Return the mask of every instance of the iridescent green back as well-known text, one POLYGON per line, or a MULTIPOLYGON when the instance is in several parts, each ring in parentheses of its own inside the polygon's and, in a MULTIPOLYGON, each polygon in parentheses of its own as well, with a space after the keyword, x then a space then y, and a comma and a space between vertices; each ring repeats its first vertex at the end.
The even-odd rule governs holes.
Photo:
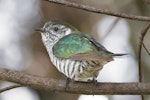
POLYGON ((66 36, 60 39, 53 47, 53 53, 56 57, 63 58, 72 58, 78 60, 76 59, 85 60, 98 60, 102 59, 109 60, 111 59, 112 61, 112 54, 114 54, 108 51, 101 45, 97 42, 96 41, 95 39, 88 35, 80 32, 73 32, 73 33, 66 36))

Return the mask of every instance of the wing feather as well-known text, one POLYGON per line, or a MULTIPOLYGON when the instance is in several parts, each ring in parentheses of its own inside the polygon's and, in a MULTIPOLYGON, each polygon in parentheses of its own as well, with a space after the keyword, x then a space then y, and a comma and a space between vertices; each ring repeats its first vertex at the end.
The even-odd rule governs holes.
POLYGON ((111 61, 112 59, 112 54, 114 54, 108 51, 93 38, 91 36, 83 34, 84 33, 72 33, 74 34, 70 34, 60 39, 53 47, 53 52, 55 56, 60 58, 64 58, 68 59, 69 58, 75 60, 100 60, 105 59, 107 61, 111 61))

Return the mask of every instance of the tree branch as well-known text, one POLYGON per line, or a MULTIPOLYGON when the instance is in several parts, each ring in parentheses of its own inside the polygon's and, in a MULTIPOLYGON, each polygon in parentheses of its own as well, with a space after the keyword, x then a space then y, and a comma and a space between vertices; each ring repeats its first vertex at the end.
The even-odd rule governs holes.
POLYGON ((142 43, 143 46, 148 55, 150 55, 150 53, 146 47, 144 43, 142 43))
POLYGON ((100 40, 102 41, 106 40, 105 39, 111 32, 117 24, 119 22, 120 18, 116 18, 113 22, 108 28, 104 34, 103 38, 100 40))
POLYGON ((10 90, 16 88, 21 87, 21 85, 19 84, 14 84, 16 85, 9 86, 5 88, 1 89, 0 88, 0 93, 10 90))
POLYGON ((65 90, 65 82, 64 80, 60 80, 48 78, 44 78, 27 74, 21 72, 9 70, 10 69, 0 68, 0 79, 2 80, 9 81, 20 84, 26 86, 27 86, 40 90, 53 91, 64 92, 78 94, 123 94, 121 95, 130 94, 130 95, 137 94, 150 94, 150 83, 99 83, 96 85, 93 83, 74 82, 71 81, 68 85, 67 90, 65 90))
POLYGON ((142 16, 131 15, 124 13, 115 12, 104 9, 98 9, 91 6, 80 4, 68 1, 62 0, 43 0, 46 1, 53 3, 64 5, 74 8, 83 10, 95 13, 98 13, 112 16, 116 16, 117 17, 129 19, 141 21, 150 21, 150 17, 142 16))
POLYGON ((139 52, 138 56, 139 62, 138 60, 139 68, 139 81, 142 82, 142 73, 141 62, 141 58, 142 46, 144 38, 147 32, 150 27, 150 21, 144 28, 141 33, 139 44, 139 52))

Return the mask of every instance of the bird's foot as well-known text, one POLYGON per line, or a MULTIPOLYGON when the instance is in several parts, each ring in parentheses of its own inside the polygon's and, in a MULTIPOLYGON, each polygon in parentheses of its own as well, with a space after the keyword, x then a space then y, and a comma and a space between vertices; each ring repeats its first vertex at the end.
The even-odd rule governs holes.
POLYGON ((98 81, 97 80, 93 78, 92 83, 96 85, 94 86, 98 86, 98 81))
POLYGON ((93 90, 95 90, 95 89, 98 85, 98 83, 96 79, 94 78, 91 80, 89 80, 87 81, 94 84, 92 90, 91 88, 91 92, 93 95, 94 96, 93 90))
POLYGON ((67 89, 68 85, 71 80, 71 79, 67 77, 66 79, 65 88, 65 92, 67 89))
POLYGON ((94 77, 92 80, 88 80, 88 82, 95 84, 97 87, 98 83, 97 81, 94 77))

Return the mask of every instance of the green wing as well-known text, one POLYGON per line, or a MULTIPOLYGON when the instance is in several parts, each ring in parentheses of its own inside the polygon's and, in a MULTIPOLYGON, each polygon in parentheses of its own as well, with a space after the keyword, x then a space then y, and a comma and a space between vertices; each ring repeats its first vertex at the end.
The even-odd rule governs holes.
POLYGON ((112 56, 111 58, 110 54, 114 54, 108 51, 93 38, 89 35, 78 32, 75 33, 73 33, 66 36, 59 40, 53 47, 53 52, 56 57, 63 58, 70 58, 76 60, 98 60, 103 59, 105 58, 110 60, 111 59, 112 61, 112 56))

